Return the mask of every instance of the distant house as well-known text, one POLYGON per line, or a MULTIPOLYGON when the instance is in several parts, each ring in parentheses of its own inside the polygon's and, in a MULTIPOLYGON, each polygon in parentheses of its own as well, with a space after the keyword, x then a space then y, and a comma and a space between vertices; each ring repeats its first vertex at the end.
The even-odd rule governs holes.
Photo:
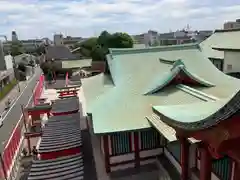
POLYGON ((70 49, 63 45, 60 45, 56 46, 49 46, 46 48, 46 52, 45 59, 48 60, 75 60, 78 58, 73 54, 71 53, 70 49))

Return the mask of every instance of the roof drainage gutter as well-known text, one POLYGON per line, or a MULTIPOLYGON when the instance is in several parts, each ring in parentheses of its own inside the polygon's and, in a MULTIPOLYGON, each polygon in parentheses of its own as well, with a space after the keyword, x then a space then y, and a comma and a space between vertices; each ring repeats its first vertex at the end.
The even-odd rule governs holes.
POLYGON ((215 101, 220 100, 217 97, 210 95, 207 94, 195 89, 185 85, 181 84, 177 85, 176 87, 179 89, 195 97, 207 102, 208 101, 215 101))

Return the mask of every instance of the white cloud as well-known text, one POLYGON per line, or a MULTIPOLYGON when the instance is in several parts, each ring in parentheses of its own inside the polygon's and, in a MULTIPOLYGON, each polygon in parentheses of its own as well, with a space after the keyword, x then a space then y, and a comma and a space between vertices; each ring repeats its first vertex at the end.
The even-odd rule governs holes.
POLYGON ((170 29, 174 30, 182 28, 188 24, 195 29, 208 29, 221 28, 224 21, 229 20, 233 20, 240 16, 240 1, 238 4, 222 5, 218 0, 207 1, 187 0, 100 0, 80 0, 82 1, 64 0, 32 0, 18 1, 0 0, 0 13, 3 20, 1 22, 1 30, 0 34, 10 34, 12 30, 16 30, 20 38, 30 38, 46 36, 51 38, 53 33, 58 32, 67 33, 68 35, 85 36, 91 36, 95 32, 99 32, 104 29, 111 31, 125 31, 131 33, 138 33, 147 31, 149 29, 155 29, 161 32, 165 32, 170 29))

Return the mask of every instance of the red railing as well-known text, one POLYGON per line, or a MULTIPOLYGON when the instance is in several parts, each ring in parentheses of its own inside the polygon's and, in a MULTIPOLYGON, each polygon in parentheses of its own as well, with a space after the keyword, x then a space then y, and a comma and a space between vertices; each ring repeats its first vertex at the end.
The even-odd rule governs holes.
MULTIPOLYGON (((18 152, 18 148, 20 147, 20 143, 21 139, 24 134, 23 132, 22 134, 23 122, 22 124, 23 118, 21 118, 13 130, 9 139, 3 151, 2 156, 3 163, 2 164, 0 160, 0 178, 4 178, 5 174, 7 175, 9 174, 7 172, 11 170, 11 164, 12 166, 14 159, 15 161, 14 157, 18 152), (4 172, 5 170, 5 173, 4 172)), ((37 84, 34 89, 33 96, 34 105, 35 104, 37 104, 43 90, 44 82, 44 77, 45 76, 41 75, 37 84)), ((4 128, 3 126, 2 128, 4 128)))
POLYGON ((2 172, 0 176, 0 177, 4 177, 4 173, 3 171, 4 169, 7 176, 7 173, 11 168, 12 163, 13 165, 14 157, 20 144, 21 138, 21 128, 22 130, 21 123, 21 119, 20 119, 14 129, 8 141, 6 146, 5 147, 2 155, 3 163, 2 172))
POLYGON ((34 101, 34 105, 38 104, 38 100, 41 96, 44 84, 44 75, 41 75, 37 84, 34 90, 34 97, 33 95, 34 101))

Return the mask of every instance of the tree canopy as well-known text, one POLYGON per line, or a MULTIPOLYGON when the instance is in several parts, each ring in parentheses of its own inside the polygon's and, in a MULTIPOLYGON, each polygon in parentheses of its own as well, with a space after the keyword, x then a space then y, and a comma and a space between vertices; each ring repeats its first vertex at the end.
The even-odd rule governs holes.
POLYGON ((133 41, 130 35, 126 34, 128 33, 117 32, 113 34, 108 33, 110 32, 104 31, 99 35, 101 36, 97 37, 90 38, 87 40, 83 42, 79 43, 75 45, 75 48, 79 47, 81 48, 80 51, 83 56, 87 57, 91 57, 93 61, 104 61, 105 59, 106 54, 110 53, 109 52, 109 48, 132 48, 133 46, 133 41))
POLYGON ((13 41, 11 45, 11 49, 10 52, 11 50, 11 55, 14 56, 20 55, 20 54, 24 53, 22 43, 19 41, 13 41))
POLYGON ((37 46, 35 52, 37 55, 45 54, 45 45, 42 44, 42 45, 37 46))

